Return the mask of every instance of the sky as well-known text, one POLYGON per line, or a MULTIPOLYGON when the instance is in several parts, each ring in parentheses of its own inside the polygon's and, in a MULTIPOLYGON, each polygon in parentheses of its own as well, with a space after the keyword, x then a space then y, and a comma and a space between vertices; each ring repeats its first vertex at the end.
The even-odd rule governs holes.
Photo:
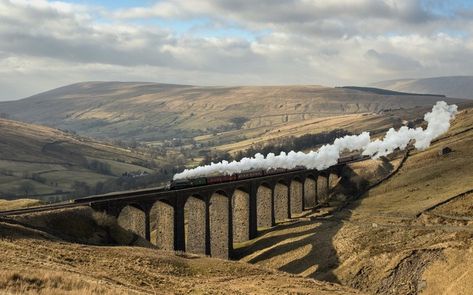
POLYGON ((12 0, 0 0, 0 100, 18 99, 57 87, 83 81, 142 81, 183 84, 206 85, 268 85, 313 84, 330 86, 353 85, 366 85, 381 80, 473 74, 473 0, 232 0, 163 0, 159 1, 95 0, 78 1, 12 0))

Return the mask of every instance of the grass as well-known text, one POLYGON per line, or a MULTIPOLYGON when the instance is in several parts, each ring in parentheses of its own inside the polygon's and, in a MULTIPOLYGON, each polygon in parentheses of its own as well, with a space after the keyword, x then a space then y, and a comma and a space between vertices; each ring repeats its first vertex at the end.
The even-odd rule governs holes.
POLYGON ((63 188, 69 188, 73 185, 75 181, 80 181, 85 182, 90 185, 94 185, 97 181, 105 181, 114 178, 113 176, 100 174, 96 172, 84 169, 78 170, 74 170, 65 172, 61 171, 55 171, 47 173, 42 174, 43 177, 47 179, 48 182, 56 182, 60 183, 63 188))
POLYGON ((149 245, 145 247, 105 246, 91 246, 92 239, 85 239, 87 232, 94 232, 98 236, 106 237, 98 227, 114 228, 117 221, 103 214, 64 210, 55 212, 35 214, 16 219, 27 226, 16 225, 0 222, 0 259, 2 263, 0 274, 0 292, 28 294, 227 294, 273 294, 277 293, 318 294, 359 294, 350 288, 296 277, 280 272, 242 263, 180 253, 168 252, 156 249, 149 245), (71 243, 52 235, 60 231, 63 236, 69 239, 79 234, 82 238, 71 243), (35 226, 34 230, 28 226, 35 226), (83 219, 80 223, 78 217, 83 219), (93 221, 88 223, 83 220, 93 221))
POLYGON ((188 133, 213 134, 216 127, 225 127, 235 129, 231 119, 238 117, 248 118, 243 128, 263 128, 325 117, 358 113, 373 113, 383 109, 394 109, 433 105, 438 98, 414 96, 385 96, 356 90, 324 87, 311 85, 305 86, 265 86, 217 87, 173 86, 156 84, 99 82, 86 82, 62 88, 51 93, 37 95, 34 100, 42 102, 34 107, 29 99, 1 104, 1 109, 17 118, 64 129, 76 130, 89 136, 128 139, 133 136, 139 140, 151 141, 181 137, 184 131, 188 133))
POLYGON ((35 206, 41 205, 43 203, 39 200, 35 199, 28 199, 8 200, 4 200, 0 199, 0 210, 4 211, 9 210, 17 209, 35 206))
POLYGON ((151 159, 149 155, 99 142, 47 127, 8 120, 0 119, 0 131, 2 138, 0 145, 0 199, 5 194, 15 194, 21 196, 25 194, 18 189, 21 183, 28 182, 34 186, 34 195, 53 194, 60 190, 66 192, 70 190, 75 181, 85 182, 93 187, 100 181, 105 181, 119 176, 126 171, 145 171, 151 174, 152 170, 145 167, 151 159), (90 169, 87 163, 93 160, 109 164, 113 175, 102 174, 90 169), (32 175, 38 175, 45 180, 32 180, 32 175))
POLYGON ((208 135, 196 137, 195 140, 201 143, 205 143, 209 141, 219 142, 215 148, 219 150, 226 151, 231 153, 246 149, 255 144, 290 136, 301 136, 307 134, 314 134, 328 131, 336 129, 344 129, 355 134, 368 130, 376 131, 377 130, 386 130, 402 120, 410 120, 416 118, 421 117, 425 111, 424 107, 402 113, 398 111, 394 111, 387 114, 373 114, 371 113, 328 116, 321 118, 314 118, 292 122, 275 124, 271 126, 263 126, 219 133, 215 136, 208 135))
MULTIPOLYGON (((306 217, 278 227, 239 249, 243 261, 281 270, 307 277, 341 283, 371 294, 468 294, 472 287, 470 275, 473 270, 469 253, 473 252, 473 220, 471 194, 458 197, 444 204, 441 203, 473 188, 473 155, 471 149, 473 145, 473 108, 458 115, 448 133, 426 150, 413 152, 395 175, 370 191, 360 199, 343 208, 328 208, 317 210, 306 217), (447 146, 453 149, 452 153, 440 156, 437 152, 447 146), (442 204, 430 210, 436 204, 442 204)), ((351 165, 359 175, 370 178, 372 183, 379 177, 376 160, 351 165)), ((399 158, 391 163, 397 167, 399 158)))
POLYGON ((473 173, 471 173, 473 164, 473 155, 471 151, 473 144, 473 130, 456 136, 455 134, 464 130, 469 126, 473 126, 473 116, 469 113, 461 113, 446 136, 441 140, 435 143, 426 151, 414 153, 395 177, 370 192, 368 197, 362 200, 362 207, 379 213, 394 214, 409 216, 415 215, 429 207, 450 197, 473 188, 473 173), (440 156, 438 151, 447 146, 453 149, 452 153, 440 156))
MULTIPOLYGON (((30 290, 34 293, 40 293, 34 285, 47 286, 58 280, 55 276, 57 272, 62 273, 62 286, 73 285, 74 279, 69 276, 80 276, 85 283, 84 287, 75 285, 75 290, 95 288, 97 282, 108 289, 132 293, 150 293, 170 290, 175 293, 245 293, 272 294, 285 293, 348 294, 354 290, 302 278, 306 277, 340 283, 357 288, 368 293, 401 294, 424 292, 428 294, 445 293, 460 293, 470 287, 471 260, 465 253, 473 252, 473 233, 470 195, 456 199, 430 212, 422 213, 433 205, 471 188, 472 178, 471 167, 473 160, 471 152, 473 130, 466 131, 473 126, 473 109, 458 115, 448 134, 426 151, 412 153, 398 173, 384 183, 372 190, 360 200, 349 205, 346 209, 324 208, 300 219, 284 223, 255 240, 237 245, 244 261, 253 263, 257 266, 177 253, 160 251, 152 248, 120 246, 133 240, 129 233, 117 227, 115 221, 108 216, 87 211, 61 211, 16 217, 17 221, 35 228, 34 236, 27 228, 0 223, 0 257, 5 273, 0 282, 13 290, 30 290), (447 145, 454 150, 451 154, 439 156, 438 151, 447 145), (456 218, 467 218, 460 221, 438 217, 429 213, 452 215, 456 218), (60 239, 60 244, 44 234, 38 235, 39 230, 60 239), (270 269, 280 269, 300 276, 294 277, 270 269), (115 247, 107 246, 113 242, 115 247)), ((373 182, 380 178, 379 160, 353 164, 352 168, 365 178, 369 178, 373 182)), ((392 161, 393 168, 400 164, 398 157, 392 161)))
POLYGON ((126 294, 128 293, 117 288, 111 289, 106 287, 98 280, 85 280, 79 276, 71 273, 64 274, 60 272, 48 271, 40 273, 34 273, 11 271, 4 270, 0 272, 0 289, 9 294, 68 294, 72 295, 87 294, 102 294, 106 295, 111 294, 126 294))

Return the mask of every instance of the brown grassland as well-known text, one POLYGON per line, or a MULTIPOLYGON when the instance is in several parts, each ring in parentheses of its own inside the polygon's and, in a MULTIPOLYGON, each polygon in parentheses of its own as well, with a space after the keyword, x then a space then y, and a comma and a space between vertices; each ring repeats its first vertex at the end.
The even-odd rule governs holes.
MULTIPOLYGON (((305 217, 283 226, 260 237, 242 250, 242 260, 312 278, 340 283, 369 293, 388 294, 470 294, 473 287, 470 277, 473 271, 470 257, 473 250, 473 168, 473 155, 471 149, 473 145, 473 109, 468 109, 458 115, 448 133, 437 141, 427 151, 413 151, 396 174, 355 201, 340 208, 327 208, 324 215, 319 211, 307 213, 305 217), (448 146, 454 151, 448 154, 439 155, 439 150, 448 146)), ((371 169, 360 162, 352 168, 362 174, 371 169)))
MULTIPOLYGON (((373 184, 391 171, 392 176, 357 199, 339 198, 336 193, 344 190, 340 182, 335 189, 334 198, 323 207, 305 212, 301 217, 279 225, 254 240, 238 246, 239 261, 227 261, 181 253, 159 251, 141 239, 130 245, 134 239, 130 234, 117 226, 115 221, 86 209, 36 214, 0 220, 0 259, 2 266, 0 273, 0 289, 9 294, 185 294, 355 294, 359 293, 380 294, 469 294, 473 288, 471 279, 473 243, 473 153, 473 108, 461 111, 448 133, 435 142, 426 151, 411 151, 405 162, 401 161, 401 153, 391 159, 389 172, 380 168, 384 161, 368 161, 352 165, 352 171, 373 184), (451 153, 439 155, 439 151, 447 146, 453 149, 451 153)), ((339 123, 356 125, 356 121, 370 120, 368 115, 355 117, 341 117, 339 123)), ((0 206, 15 206, 10 203, 0 203, 0 206)), ((221 149, 232 150, 232 145, 221 149)), ((17 206, 25 206, 22 200, 17 206)), ((304 127, 293 125, 297 130, 304 127)))
POLYGON ((117 226, 113 219, 100 214, 93 213, 90 209, 76 209, 49 213, 41 213, 0 221, 0 259, 2 263, 0 274, 0 293, 13 294, 229 294, 359 294, 355 290, 335 284, 308 279, 263 267, 239 262, 222 260, 181 253, 167 252, 156 249, 144 240, 135 241, 132 246, 122 246, 134 241, 133 235, 117 226), (114 242, 110 245, 110 235, 114 242))
POLYGON ((19 120, 61 128, 75 130, 86 136, 128 139, 132 137, 142 141, 152 142, 175 137, 192 137, 198 135, 211 135, 220 130, 236 130, 238 125, 242 124, 244 129, 265 128, 312 119, 349 114, 374 113, 388 109, 406 109, 418 106, 432 106, 441 97, 429 96, 403 95, 382 95, 371 92, 344 88, 333 88, 314 85, 298 86, 259 86, 209 87, 131 82, 84 82, 69 85, 16 101, 0 103, 0 109, 19 120), (239 119, 241 123, 235 124, 235 119, 239 119))

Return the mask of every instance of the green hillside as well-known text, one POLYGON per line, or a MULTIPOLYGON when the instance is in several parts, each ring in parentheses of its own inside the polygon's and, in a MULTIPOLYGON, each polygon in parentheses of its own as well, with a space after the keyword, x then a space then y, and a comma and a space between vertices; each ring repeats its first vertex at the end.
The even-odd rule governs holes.
POLYGON ((26 197, 41 198, 48 196, 63 197, 78 189, 81 183, 94 188, 98 182, 105 182, 116 179, 126 172, 138 174, 140 172, 153 173, 157 163, 163 163, 162 159, 152 158, 147 153, 95 141, 69 133, 47 127, 3 119, 0 120, 0 195, 4 198, 26 197))

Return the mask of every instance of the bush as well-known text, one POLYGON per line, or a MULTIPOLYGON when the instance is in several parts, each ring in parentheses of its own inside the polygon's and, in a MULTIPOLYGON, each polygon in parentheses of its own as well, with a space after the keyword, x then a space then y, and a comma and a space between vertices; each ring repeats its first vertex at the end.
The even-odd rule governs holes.
POLYGON ((110 164, 102 162, 95 160, 90 160, 92 161, 88 161, 87 166, 88 169, 98 172, 101 174, 110 175, 112 175, 111 168, 110 164))

